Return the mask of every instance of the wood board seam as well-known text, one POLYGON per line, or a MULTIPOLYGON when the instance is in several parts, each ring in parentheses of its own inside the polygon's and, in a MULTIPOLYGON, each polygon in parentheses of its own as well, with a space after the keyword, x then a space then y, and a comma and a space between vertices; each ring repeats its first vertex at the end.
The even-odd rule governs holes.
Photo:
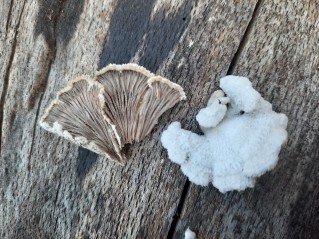
POLYGON ((253 26, 257 19, 263 2, 263 0, 258 0, 253 11, 252 16, 249 22, 241 39, 238 47, 232 59, 227 71, 227 75, 230 75, 234 73, 234 69, 237 64, 239 58, 248 41, 248 40, 253 28, 253 26))
POLYGON ((190 190, 190 182, 187 178, 181 194, 181 195, 177 208, 173 216, 173 219, 171 223, 168 231, 167 238, 168 239, 174 238, 176 228, 180 219, 180 216, 183 209, 184 208, 187 196, 190 190))
POLYGON ((42 93, 39 100, 38 107, 36 113, 35 119, 33 127, 33 130, 31 142, 30 151, 28 159, 28 170, 29 168, 30 162, 33 150, 34 140, 36 131, 36 127, 39 116, 41 103, 42 102, 43 94, 44 93, 42 93))

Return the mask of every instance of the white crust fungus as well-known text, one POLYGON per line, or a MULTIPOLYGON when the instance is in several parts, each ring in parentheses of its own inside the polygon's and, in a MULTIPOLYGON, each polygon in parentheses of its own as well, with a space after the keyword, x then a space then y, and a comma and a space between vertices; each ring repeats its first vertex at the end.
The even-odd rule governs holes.
POLYGON ((184 239, 196 239, 196 235, 195 232, 194 232, 188 228, 187 229, 185 232, 185 236, 184 239))
POLYGON ((242 190, 254 186, 256 178, 275 167, 281 147, 285 142, 287 138, 287 133, 286 131, 288 119, 284 114, 274 112, 270 103, 263 99, 259 93, 253 88, 250 81, 246 77, 230 76, 226 76, 220 80, 220 86, 223 91, 219 90, 214 92, 211 97, 206 108, 200 110, 196 117, 196 119, 205 135, 201 136, 186 130, 182 129, 179 122, 173 122, 163 133, 161 139, 163 146, 167 149, 170 160, 180 165, 183 172, 192 182, 199 185, 206 186, 210 182, 223 193, 233 190, 242 190))

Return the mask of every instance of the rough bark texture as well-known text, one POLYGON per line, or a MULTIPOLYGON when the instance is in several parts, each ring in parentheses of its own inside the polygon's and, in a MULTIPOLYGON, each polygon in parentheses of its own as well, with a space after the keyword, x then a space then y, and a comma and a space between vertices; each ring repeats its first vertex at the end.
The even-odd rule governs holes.
POLYGON ((0 161, 0 238, 183 238, 184 230, 189 226, 198 233, 198 238, 314 238, 318 236, 319 182, 319 107, 318 53, 319 29, 318 1, 218 1, 118 0, 95 1, 91 0, 42 0, 34 1, 0 0, 0 124, 1 128, 0 161), (174 120, 180 120, 186 129, 200 132, 194 117, 218 85, 220 77, 230 73, 248 76, 266 99, 273 103, 275 110, 286 113, 289 118, 289 141, 281 152, 278 166, 258 180, 255 188, 240 192, 231 192, 223 195, 211 186, 204 188, 190 184, 176 165, 170 162, 159 141, 162 129, 174 120), (41 129, 37 123, 45 108, 67 81, 83 74, 90 74, 110 63, 119 63, 135 62, 183 86, 188 97, 187 101, 180 103, 161 117, 159 123, 146 139, 130 147, 128 164, 122 167, 41 129))

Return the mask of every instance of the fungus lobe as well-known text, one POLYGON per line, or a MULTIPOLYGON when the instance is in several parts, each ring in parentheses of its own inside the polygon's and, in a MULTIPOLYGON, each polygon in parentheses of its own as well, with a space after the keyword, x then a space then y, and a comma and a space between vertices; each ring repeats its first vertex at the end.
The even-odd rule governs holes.
POLYGON ((182 88, 178 85, 173 83, 162 77, 156 76, 144 68, 135 64, 128 64, 124 65, 109 65, 97 73, 96 80, 104 86, 104 96, 105 100, 104 111, 107 116, 115 125, 124 144, 142 140, 152 129, 157 122, 159 117, 168 109, 172 107, 179 101, 186 98, 182 88))
POLYGON ((124 156, 121 152, 120 147, 120 141, 116 131, 112 129, 112 125, 109 119, 105 116, 101 110, 104 100, 102 96, 103 92, 103 88, 98 84, 88 79, 85 75, 69 82, 68 86, 57 93, 57 97, 48 108, 40 121, 40 125, 45 129, 58 135, 68 139, 77 144, 99 154, 101 154, 122 164, 124 156))
POLYGON ((280 150, 287 138, 287 117, 283 114, 274 112, 270 103, 263 99, 259 93, 253 88, 251 83, 247 78, 235 76, 227 76, 221 79, 220 85, 223 91, 218 90, 212 94, 207 106, 199 111, 196 118, 204 134, 201 136, 189 131, 182 129, 179 122, 174 122, 163 133, 161 139, 163 146, 167 149, 170 160, 181 165, 181 169, 184 174, 188 176, 189 180, 197 184, 205 186, 210 182, 223 193, 232 190, 243 190, 248 187, 253 187, 257 177, 274 168, 277 163, 280 150), (223 92, 227 93, 227 98, 223 92))
POLYGON ((152 129, 163 112, 172 107, 179 101, 185 98, 185 94, 180 86, 164 78, 154 75, 144 68, 135 64, 127 64, 123 65, 110 65, 97 72, 93 80, 85 76, 70 81, 67 87, 58 92, 56 97, 45 112, 40 121, 40 125, 47 130, 72 141, 73 142, 121 164, 125 163, 125 156, 122 149, 125 144, 142 140, 152 129))

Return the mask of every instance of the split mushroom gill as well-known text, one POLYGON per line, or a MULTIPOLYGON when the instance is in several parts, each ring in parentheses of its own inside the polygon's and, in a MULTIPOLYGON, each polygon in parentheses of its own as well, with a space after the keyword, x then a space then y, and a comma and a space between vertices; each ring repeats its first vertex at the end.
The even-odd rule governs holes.
POLYGON ((186 98, 182 87, 160 76, 156 76, 144 68, 135 64, 127 64, 123 65, 109 65, 96 73, 94 81, 85 76, 78 78, 69 82, 68 86, 57 93, 57 97, 51 104, 45 112, 40 121, 40 125, 47 130, 72 141, 73 142, 121 164, 125 163, 125 156, 122 149, 125 144, 142 140, 146 135, 150 133, 160 116, 168 109, 172 107, 181 100, 186 98))

